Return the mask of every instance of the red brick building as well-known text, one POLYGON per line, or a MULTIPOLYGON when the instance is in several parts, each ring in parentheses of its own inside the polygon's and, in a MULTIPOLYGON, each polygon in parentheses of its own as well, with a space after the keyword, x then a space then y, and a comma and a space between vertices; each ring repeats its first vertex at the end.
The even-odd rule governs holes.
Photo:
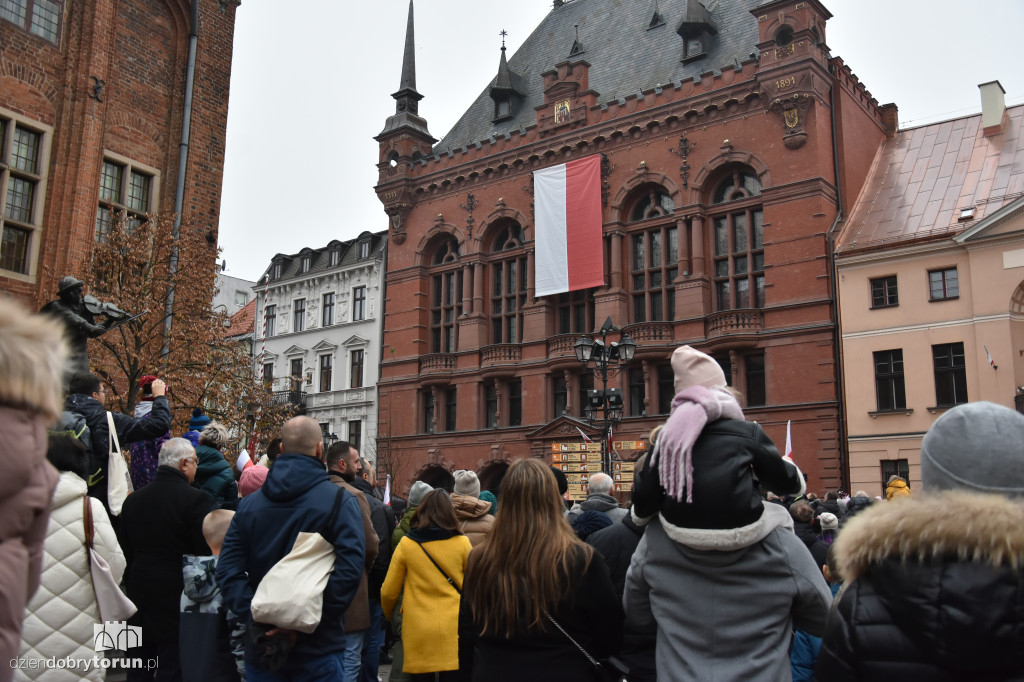
POLYGON ((896 128, 896 107, 879 106, 841 59, 830 55, 825 38, 831 14, 816 0, 658 1, 577 0, 556 5, 510 60, 502 49, 495 78, 441 142, 434 140, 417 108, 411 7, 403 75, 395 112, 381 132, 377 193, 390 218, 383 370, 380 385, 381 432, 400 466, 399 491, 417 475, 441 483, 452 468, 478 468, 486 486, 512 457, 546 456, 556 440, 580 440, 576 428, 595 434, 581 419, 583 399, 595 380, 574 357, 573 344, 581 333, 592 333, 609 317, 638 343, 634 362, 611 381, 625 394, 625 414, 614 439, 640 440, 667 416, 673 392, 669 356, 678 344, 690 344, 717 357, 746 399, 746 416, 761 423, 782 449, 790 419, 796 458, 814 490, 835 489, 844 477, 832 253, 833 228, 858 194, 880 141, 896 128), (532 171, 594 154, 603 155, 604 287, 555 296, 535 298, 532 171))
POLYGON ((190 32, 195 34, 193 99, 182 205, 183 215, 192 216, 215 238, 218 224, 236 0, 198 1, 197 22, 193 22, 191 2, 182 0, 13 0, 0 6, 0 188, 5 199, 0 247, 0 290, 31 304, 54 296, 56 278, 89 259, 93 243, 119 211, 131 219, 158 211, 173 212, 179 184, 179 158, 189 70, 190 32))

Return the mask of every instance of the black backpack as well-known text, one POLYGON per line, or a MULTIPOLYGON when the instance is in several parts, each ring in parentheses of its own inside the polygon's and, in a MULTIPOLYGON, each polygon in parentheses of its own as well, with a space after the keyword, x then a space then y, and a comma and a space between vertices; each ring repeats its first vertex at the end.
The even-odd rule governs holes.
POLYGON ((70 435, 82 442, 88 452, 92 452, 91 433, 84 416, 75 412, 64 410, 57 422, 49 431, 50 435, 66 434, 70 435))

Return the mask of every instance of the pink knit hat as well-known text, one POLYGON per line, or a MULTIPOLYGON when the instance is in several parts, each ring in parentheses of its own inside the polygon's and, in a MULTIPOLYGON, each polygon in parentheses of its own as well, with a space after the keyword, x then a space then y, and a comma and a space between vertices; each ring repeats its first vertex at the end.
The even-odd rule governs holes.
POLYGON ((671 359, 671 364, 674 374, 674 389, 676 394, 692 386, 699 385, 709 388, 725 387, 727 383, 723 370, 716 360, 710 356, 689 346, 680 346, 674 352, 671 359))
POLYGON ((269 468, 259 465, 254 465, 246 468, 241 475, 238 484, 239 490, 243 498, 260 489, 264 483, 269 472, 269 468))

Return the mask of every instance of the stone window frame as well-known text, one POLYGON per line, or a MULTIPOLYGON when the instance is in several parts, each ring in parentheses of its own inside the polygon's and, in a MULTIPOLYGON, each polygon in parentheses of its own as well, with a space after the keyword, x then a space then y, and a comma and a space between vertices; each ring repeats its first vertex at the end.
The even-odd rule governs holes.
POLYGON ((511 218, 503 218, 488 227, 491 245, 488 272, 488 287, 491 324, 491 344, 520 344, 523 338, 524 314, 523 310, 528 301, 529 279, 525 228, 517 221, 511 218))
POLYGON ((360 321, 365 321, 367 318, 367 285, 357 285, 352 288, 352 304, 351 321, 355 322, 360 321), (361 296, 356 293, 361 291, 361 296))
POLYGON ((628 250, 630 305, 630 319, 632 323, 642 323, 650 321, 672 321, 675 317, 675 281, 678 276, 678 245, 679 231, 674 218, 675 205, 670 191, 661 184, 646 184, 635 190, 629 206, 628 250), (656 264, 653 259, 656 254, 659 258, 656 264))
POLYGON ((302 297, 293 300, 292 311, 292 332, 301 332, 306 330, 306 298, 302 297))
POLYGON ((53 128, 0 107, 0 195, 3 199, 3 209, 0 213, 0 262, 3 262, 3 235, 9 230, 25 233, 24 255, 20 260, 22 264, 22 271, 0 268, 2 275, 13 280, 34 283, 38 275, 39 259, 52 139, 53 128), (15 133, 19 128, 38 135, 38 142, 35 173, 13 167, 10 163, 15 133), (33 198, 27 221, 7 218, 7 201, 11 176, 31 183, 33 198))
POLYGON ((11 17, 6 10, 0 10, 0 19, 59 48, 61 44, 62 33, 64 26, 65 0, 20 0, 24 14, 22 18, 11 17), (42 20, 36 21, 42 13, 36 11, 37 5, 51 5, 56 6, 49 11, 56 15, 56 21, 51 31, 46 34, 39 32, 45 29, 41 28, 42 20), (48 34, 52 32, 52 37, 48 34))
POLYGON ((95 238, 99 242, 118 218, 116 213, 124 213, 124 219, 131 223, 139 224, 148 220, 148 215, 152 213, 159 204, 158 200, 160 188, 160 173, 157 169, 106 149, 101 160, 100 170, 99 193, 95 225, 95 238), (107 164, 119 168, 121 174, 119 180, 118 195, 117 199, 104 195, 106 188, 104 184, 105 170, 107 164), (144 206, 133 205, 129 203, 133 177, 142 177, 147 181, 146 194, 144 206), (103 220, 104 210, 107 214, 107 221, 103 220))
POLYGON ((453 235, 447 234, 443 240, 434 243, 429 257, 430 269, 429 318, 430 338, 429 353, 455 353, 458 347, 458 327, 457 320, 462 316, 464 309, 463 291, 464 273, 460 264, 461 250, 457 241, 453 235))
POLYGON ((754 170, 744 165, 733 165, 715 183, 709 197, 708 224, 712 282, 713 304, 715 312, 745 309, 762 309, 766 306, 765 277, 762 184, 754 170), (741 249, 737 242, 738 228, 743 230, 745 245, 741 249), (725 242, 724 252, 720 247, 719 238, 720 228, 724 230, 725 242), (741 293, 739 285, 745 282, 747 287, 741 293), (742 228, 737 225, 740 217, 743 221, 742 228))

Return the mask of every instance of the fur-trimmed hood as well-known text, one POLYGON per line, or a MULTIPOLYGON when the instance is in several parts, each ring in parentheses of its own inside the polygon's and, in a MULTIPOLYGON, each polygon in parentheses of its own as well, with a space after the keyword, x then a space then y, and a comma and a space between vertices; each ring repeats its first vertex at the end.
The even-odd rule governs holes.
POLYGON ((950 557, 963 561, 985 562, 995 567, 1008 563, 1014 570, 1024 565, 1024 504, 1014 502, 1002 496, 953 491, 873 505, 859 514, 846 525, 836 542, 837 563, 844 581, 849 582, 865 574, 872 565, 888 559, 922 562, 950 557))
POLYGON ((964 680, 1019 680, 1024 666, 1024 517, 1024 505, 998 495, 952 491, 921 495, 873 505, 848 523, 835 542, 839 572, 845 583, 829 625, 816 668, 816 679, 923 680, 950 682, 964 680))

